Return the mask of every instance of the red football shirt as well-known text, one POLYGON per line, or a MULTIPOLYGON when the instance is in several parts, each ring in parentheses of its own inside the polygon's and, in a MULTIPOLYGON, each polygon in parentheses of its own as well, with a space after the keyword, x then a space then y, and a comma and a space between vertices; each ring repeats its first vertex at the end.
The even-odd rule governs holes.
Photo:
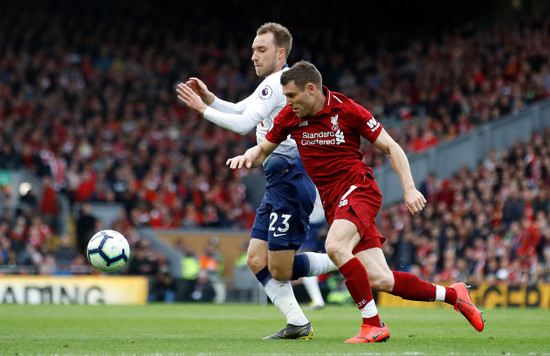
POLYGON ((306 171, 320 192, 323 202, 337 201, 340 197, 341 191, 352 178, 358 174, 367 171, 372 175, 372 170, 363 160, 363 155, 360 149, 362 136, 372 143, 376 140, 382 130, 382 126, 372 115, 369 111, 341 93, 331 91, 323 86, 323 91, 326 97, 324 108, 316 115, 303 118, 298 117, 288 105, 276 116, 273 128, 266 134, 266 139, 273 143, 281 143, 290 134, 296 142, 306 171))

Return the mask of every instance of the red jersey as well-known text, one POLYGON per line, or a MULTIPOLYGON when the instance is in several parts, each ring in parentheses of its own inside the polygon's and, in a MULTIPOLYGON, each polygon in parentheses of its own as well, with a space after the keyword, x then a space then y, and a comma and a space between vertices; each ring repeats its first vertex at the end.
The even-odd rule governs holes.
POLYGON ((324 108, 316 115, 303 118, 298 117, 294 112, 291 107, 287 106, 275 117, 273 128, 267 133, 265 138, 272 143, 279 143, 285 140, 289 134, 293 137, 297 144, 306 171, 320 192, 323 202, 338 201, 346 184, 357 174, 366 173, 372 176, 372 170, 363 160, 363 155, 360 149, 362 136, 372 143, 376 140, 382 130, 382 126, 372 115, 369 111, 341 93, 333 92, 323 86, 323 91, 326 97, 324 108))

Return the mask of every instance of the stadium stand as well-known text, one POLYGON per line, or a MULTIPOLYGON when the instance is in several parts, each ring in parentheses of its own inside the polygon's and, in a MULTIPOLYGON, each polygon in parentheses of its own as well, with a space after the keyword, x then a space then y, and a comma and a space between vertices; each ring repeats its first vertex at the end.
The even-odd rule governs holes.
MULTIPOLYGON (((73 213, 87 203, 101 203, 121 211, 111 225, 127 236, 133 247, 140 243, 139 228, 165 229, 202 228, 248 229, 252 224, 255 209, 245 180, 261 172, 231 172, 225 168, 225 160, 254 143, 254 135, 238 136, 208 123, 176 102, 173 85, 193 74, 200 77, 223 98, 238 101, 258 84, 250 65, 250 29, 258 25, 205 20, 208 6, 192 9, 200 13, 182 22, 179 14, 189 12, 188 5, 170 1, 171 12, 123 1, 114 3, 49 1, 7 2, 0 4, 0 31, 11 35, 0 37, 0 172, 24 170, 45 181, 38 197, 33 190, 19 193, 0 182, 0 265, 5 273, 89 273, 77 242, 77 214, 67 222, 57 220, 59 204, 49 204, 55 195, 67 197, 73 213), (71 263, 68 243, 78 247, 71 263), (232 33, 227 39, 219 32, 232 33)), ((303 58, 313 60, 325 76, 327 85, 350 96, 373 112, 410 154, 421 153, 469 133, 474 129, 550 97, 550 17, 546 8, 530 12, 520 12, 515 21, 473 20, 443 28, 437 35, 426 35, 432 29, 422 28, 412 37, 403 37, 403 27, 380 27, 385 34, 342 30, 334 24, 305 23, 301 28, 296 19, 287 19, 296 39, 290 62, 303 58)), ((429 206, 424 215, 412 218, 398 204, 385 208, 380 223, 389 241, 386 252, 395 267, 413 270, 434 281, 469 280, 503 280, 509 283, 533 283, 550 280, 548 135, 534 133, 531 142, 516 142, 509 149, 489 157, 475 169, 465 168, 449 177, 432 177, 429 206)), ((365 160, 378 168, 388 163, 368 145, 364 145, 365 160)), ((267 4, 253 20, 259 22, 262 14, 282 13, 278 6, 267 4)), ((152 251, 147 258, 161 265, 164 254, 152 251)), ((305 2, 296 9, 313 11, 311 18, 320 18, 305 2)))
POLYGON ((465 166, 447 179, 429 178, 424 186, 431 185, 428 196, 429 204, 422 215, 411 217, 402 204, 391 206, 382 212, 382 230, 389 243, 385 245, 387 255, 394 267, 416 272, 425 278, 442 283, 459 280, 478 285, 481 281, 494 282, 500 281, 510 285, 529 285, 548 281, 550 270, 550 202, 549 193, 550 183, 549 128, 541 132, 533 132, 531 141, 516 141, 512 147, 496 154, 491 154, 473 170, 465 166))

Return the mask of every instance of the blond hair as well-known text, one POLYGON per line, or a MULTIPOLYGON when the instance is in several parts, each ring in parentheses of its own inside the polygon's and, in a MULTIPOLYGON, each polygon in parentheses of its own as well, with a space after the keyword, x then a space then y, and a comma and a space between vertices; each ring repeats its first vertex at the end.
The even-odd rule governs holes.
POLYGON ((277 23, 269 22, 264 24, 257 29, 257 35, 262 35, 271 32, 274 37, 274 43, 277 48, 284 48, 286 57, 287 58, 292 48, 292 44, 293 40, 292 36, 288 29, 282 25, 277 23))

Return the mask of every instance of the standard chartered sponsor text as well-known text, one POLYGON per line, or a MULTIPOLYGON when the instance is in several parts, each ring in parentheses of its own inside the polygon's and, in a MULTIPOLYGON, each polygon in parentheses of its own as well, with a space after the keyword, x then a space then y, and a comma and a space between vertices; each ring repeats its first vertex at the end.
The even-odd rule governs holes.
POLYGON ((320 132, 312 132, 314 133, 304 132, 303 134, 303 138, 306 139, 324 138, 329 137, 334 137, 335 135, 335 133, 331 131, 322 131, 320 132))
POLYGON ((336 142, 335 138, 335 133, 331 131, 323 131, 319 132, 314 132, 312 133, 308 132, 304 132, 301 142, 302 145, 334 145, 336 142))

